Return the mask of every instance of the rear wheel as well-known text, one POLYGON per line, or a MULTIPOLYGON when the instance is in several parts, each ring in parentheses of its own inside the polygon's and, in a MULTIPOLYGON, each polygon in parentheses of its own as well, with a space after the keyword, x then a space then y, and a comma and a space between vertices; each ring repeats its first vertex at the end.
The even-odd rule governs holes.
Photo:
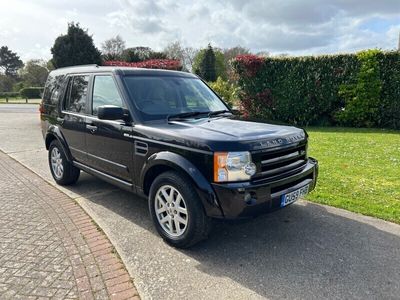
POLYGON ((62 185, 70 185, 75 183, 78 179, 80 174, 80 170, 72 165, 73 164, 67 161, 66 156, 60 143, 58 140, 53 140, 50 145, 49 150, 48 157, 50 169, 52 175, 57 184, 62 185))
POLYGON ((193 187, 193 183, 185 177, 178 173, 173 171, 168 171, 158 176, 154 181, 150 189, 149 204, 150 213, 157 230, 164 240, 175 247, 184 248, 189 247, 206 238, 210 229, 210 220, 205 214, 199 197, 193 187))

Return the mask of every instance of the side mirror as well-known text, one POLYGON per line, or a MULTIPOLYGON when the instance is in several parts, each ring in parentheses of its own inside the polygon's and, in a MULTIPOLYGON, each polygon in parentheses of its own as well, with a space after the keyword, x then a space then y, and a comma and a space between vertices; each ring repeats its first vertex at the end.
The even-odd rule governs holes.
POLYGON ((126 122, 130 119, 128 111, 122 107, 110 105, 102 105, 104 106, 99 106, 97 109, 97 115, 99 119, 106 120, 123 120, 126 122))

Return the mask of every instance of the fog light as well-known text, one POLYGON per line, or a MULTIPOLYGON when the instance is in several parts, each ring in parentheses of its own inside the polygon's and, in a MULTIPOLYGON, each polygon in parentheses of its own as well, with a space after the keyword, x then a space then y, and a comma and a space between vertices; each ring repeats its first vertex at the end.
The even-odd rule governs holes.
POLYGON ((256 165, 252 162, 247 163, 244 167, 244 170, 247 175, 252 176, 256 173, 256 165))

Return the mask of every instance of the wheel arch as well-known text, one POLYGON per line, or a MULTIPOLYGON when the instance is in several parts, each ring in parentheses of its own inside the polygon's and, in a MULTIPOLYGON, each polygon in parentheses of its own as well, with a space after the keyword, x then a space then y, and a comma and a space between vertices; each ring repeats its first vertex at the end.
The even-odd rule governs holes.
POLYGON ((199 195, 207 215, 212 216, 219 217, 223 216, 217 197, 211 185, 201 172, 189 160, 178 154, 166 151, 154 154, 149 157, 142 169, 140 178, 141 180, 140 185, 143 189, 143 193, 148 196, 151 185, 155 178, 162 173, 173 170, 180 173, 187 177, 193 183, 195 188, 199 195))
POLYGON ((72 161, 72 157, 67 144, 58 127, 56 126, 50 126, 46 134, 45 141, 45 145, 47 150, 49 150, 50 145, 52 141, 57 140, 58 140, 61 145, 62 149, 63 150, 68 161, 70 162, 72 161))

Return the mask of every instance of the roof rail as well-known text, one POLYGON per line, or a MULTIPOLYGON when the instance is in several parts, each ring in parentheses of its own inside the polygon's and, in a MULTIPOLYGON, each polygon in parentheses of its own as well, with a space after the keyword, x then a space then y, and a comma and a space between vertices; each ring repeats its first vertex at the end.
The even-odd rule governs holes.
POLYGON ((74 68, 89 67, 99 67, 99 65, 97 64, 87 64, 85 65, 80 65, 68 66, 55 69, 57 70, 70 68, 74 68))

